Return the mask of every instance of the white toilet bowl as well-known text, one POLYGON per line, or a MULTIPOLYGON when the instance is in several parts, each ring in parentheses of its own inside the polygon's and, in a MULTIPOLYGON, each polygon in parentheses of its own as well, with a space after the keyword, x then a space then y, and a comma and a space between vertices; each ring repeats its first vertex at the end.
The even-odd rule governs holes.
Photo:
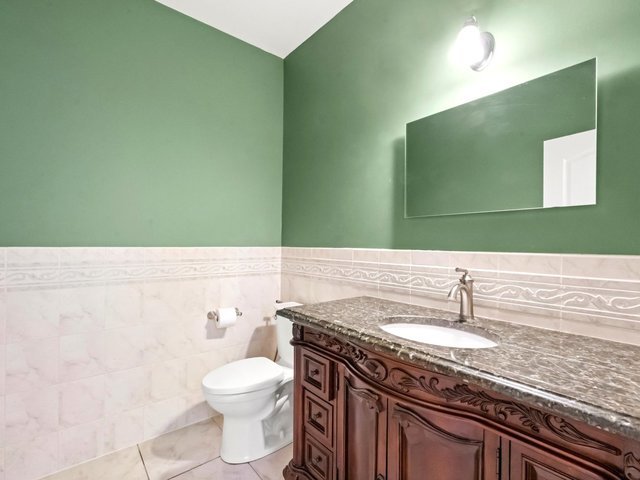
POLYGON ((264 357, 259 357, 232 362, 209 373, 203 380, 202 384, 204 396, 209 405, 224 416, 224 421, 221 450, 221 459, 228 463, 245 463, 258 459, 283 447, 292 441, 292 399, 290 395, 292 390, 293 370, 278 364, 264 357))
MULTIPOLYGON (((214 370, 205 376, 202 382, 204 396, 209 405, 224 416, 221 455, 222 460, 228 463, 246 463, 267 455, 291 443, 293 432, 293 348, 290 344, 292 323, 284 317, 276 316, 277 335, 279 359, 277 363, 263 357, 245 359, 232 362, 214 370)), ((295 303, 277 304, 277 309, 301 305, 295 303)))

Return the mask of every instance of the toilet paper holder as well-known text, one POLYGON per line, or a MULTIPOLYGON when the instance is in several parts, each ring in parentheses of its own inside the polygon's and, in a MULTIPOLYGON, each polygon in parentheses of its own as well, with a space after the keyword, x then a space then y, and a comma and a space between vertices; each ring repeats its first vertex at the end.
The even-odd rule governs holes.
MULTIPOLYGON (((207 313, 207 317, 208 319, 213 321, 217 321, 218 316, 216 311, 211 311, 207 313)), ((243 315, 243 313, 236 307, 235 306, 236 315, 239 317, 243 315)))

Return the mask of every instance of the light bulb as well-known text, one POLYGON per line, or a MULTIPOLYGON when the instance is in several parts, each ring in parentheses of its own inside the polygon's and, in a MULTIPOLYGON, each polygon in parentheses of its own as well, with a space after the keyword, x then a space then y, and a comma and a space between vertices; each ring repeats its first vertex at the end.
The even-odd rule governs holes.
POLYGON ((454 57, 458 63, 468 66, 477 71, 481 70, 487 66, 491 59, 493 53, 494 43, 494 37, 489 33, 480 31, 477 20, 471 16, 465 23, 458 35, 454 47, 454 57))
POLYGON ((481 61, 484 56, 484 47, 480 31, 477 25, 465 25, 458 35, 456 42, 456 48, 459 59, 459 61, 465 65, 470 66, 481 61))

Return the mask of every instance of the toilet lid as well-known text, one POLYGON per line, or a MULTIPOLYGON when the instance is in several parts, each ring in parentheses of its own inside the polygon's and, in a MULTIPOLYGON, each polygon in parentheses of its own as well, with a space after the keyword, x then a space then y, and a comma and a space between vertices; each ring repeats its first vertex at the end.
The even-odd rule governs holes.
POLYGON ((279 383, 284 377, 284 372, 283 368, 272 361, 264 357, 258 357, 235 361, 218 368, 212 371, 204 377, 202 384, 204 389, 212 394, 224 395, 229 394, 247 393, 263 389, 279 383))

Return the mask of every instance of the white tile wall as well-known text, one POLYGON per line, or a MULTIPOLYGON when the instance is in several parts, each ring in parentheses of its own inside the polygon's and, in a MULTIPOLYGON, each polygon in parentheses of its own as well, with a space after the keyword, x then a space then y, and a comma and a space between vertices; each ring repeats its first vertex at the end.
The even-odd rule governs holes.
POLYGON ((280 248, 0 248, 0 479, 31 480, 213 416, 200 391, 200 381, 208 371, 230 361, 254 355, 275 355, 274 301, 280 297, 280 248), (206 312, 220 306, 236 306, 244 313, 236 327, 218 331, 206 317, 206 312))
POLYGON ((202 398, 200 381, 207 372, 230 361, 251 356, 272 356, 275 351, 274 299, 295 300, 307 303, 361 295, 369 295, 452 310, 458 307, 446 301, 446 292, 457 279, 454 266, 469 268, 476 279, 476 302, 479 314, 509 321, 632 343, 640 344, 640 257, 357 249, 301 248, 0 248, 0 480, 30 480, 208 418, 213 414, 202 398), (225 331, 217 330, 206 318, 207 311, 218 306, 238 306, 244 314, 238 325, 225 331))
POLYGON ((358 295, 372 295, 395 300, 451 310, 459 308, 456 303, 447 301, 446 294, 459 276, 453 269, 457 266, 469 269, 476 280, 476 298, 477 314, 508 321, 640 345, 640 256, 574 255, 362 249, 321 249, 284 247, 282 253, 282 298, 306 303, 324 301, 358 295))

